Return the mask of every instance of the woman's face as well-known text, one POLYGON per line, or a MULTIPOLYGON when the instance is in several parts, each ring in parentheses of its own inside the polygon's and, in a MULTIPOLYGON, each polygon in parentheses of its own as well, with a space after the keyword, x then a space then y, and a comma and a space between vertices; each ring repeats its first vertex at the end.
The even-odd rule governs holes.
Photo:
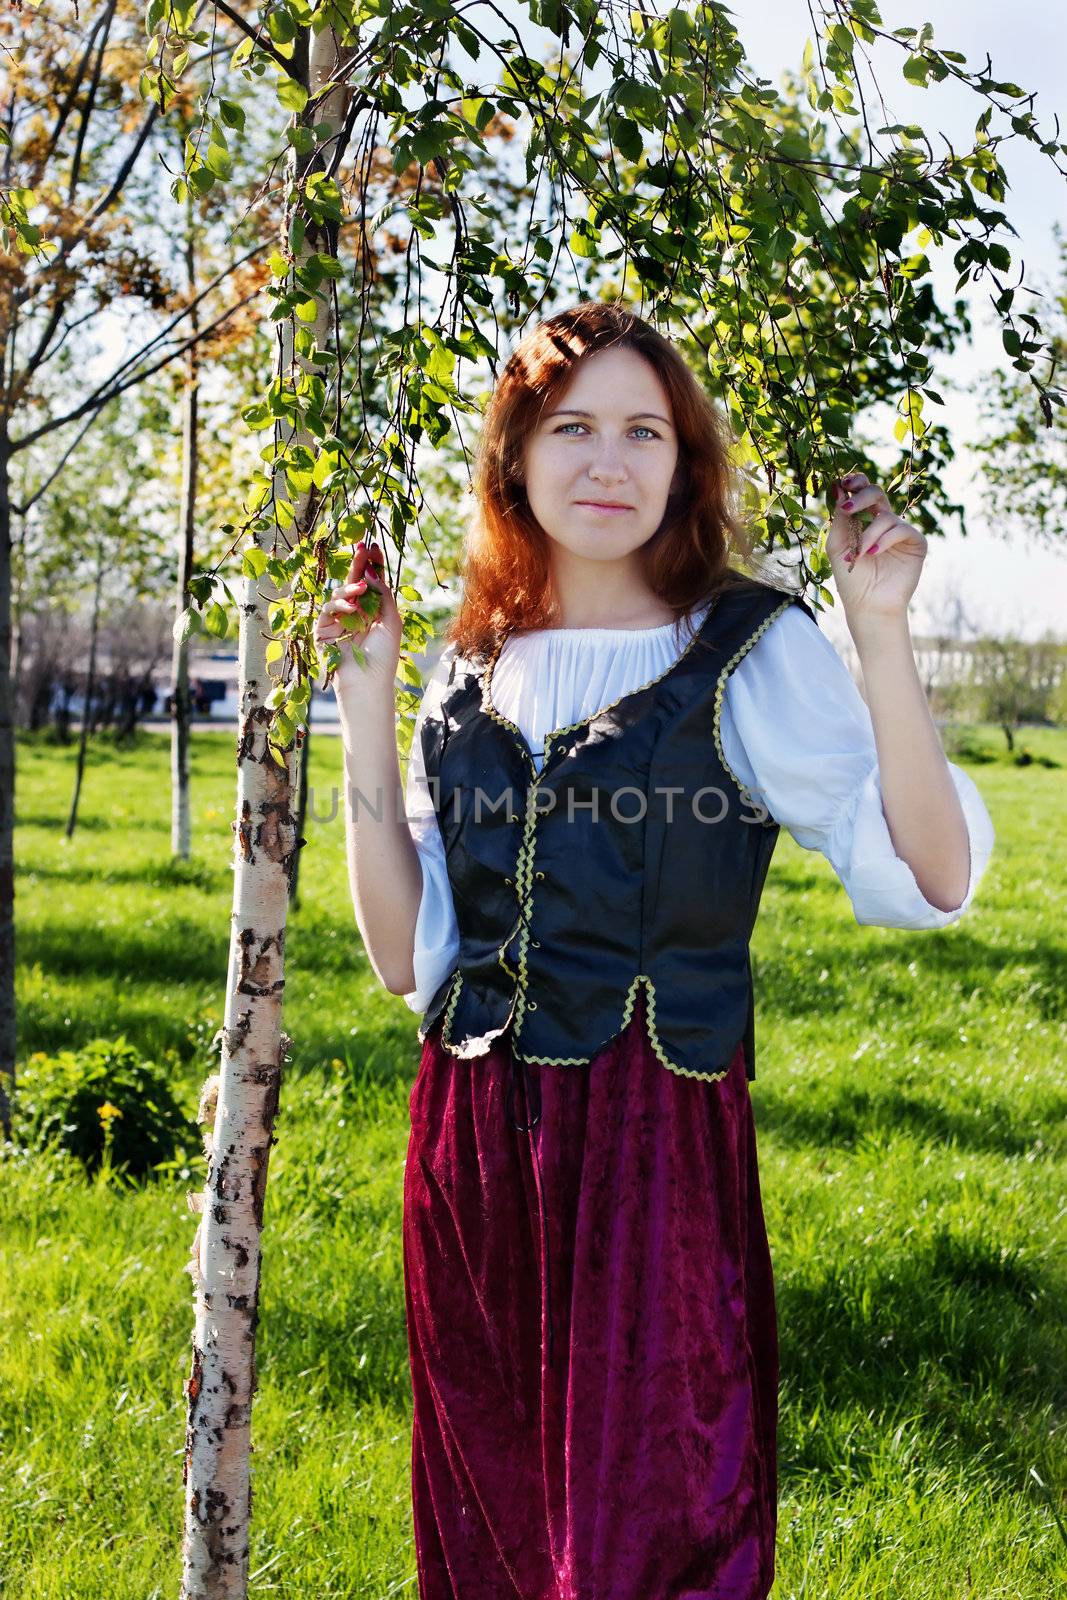
POLYGON ((607 348, 582 358, 565 390, 550 403, 524 447, 525 486, 532 513, 549 538, 581 558, 606 562, 626 557, 648 541, 661 525, 678 463, 678 446, 668 395, 652 366, 632 348, 607 348), (611 502, 625 509, 604 509, 611 502))

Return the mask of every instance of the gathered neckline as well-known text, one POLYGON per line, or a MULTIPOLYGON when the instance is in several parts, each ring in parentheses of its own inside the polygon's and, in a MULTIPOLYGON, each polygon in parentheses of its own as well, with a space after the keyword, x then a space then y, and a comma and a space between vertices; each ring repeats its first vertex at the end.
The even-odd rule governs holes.
MULTIPOLYGON (((557 735, 583 728, 624 703, 636 700, 639 696, 680 670, 687 657, 704 635, 714 602, 708 601, 706 613, 692 630, 691 636, 678 655, 647 680, 574 723, 554 728, 545 734, 542 746, 543 759, 547 760, 550 744, 557 735)), ((498 711, 492 700, 492 680, 494 671, 507 643, 517 635, 509 634, 497 646, 486 663, 481 675, 480 708, 483 713, 511 731, 518 741, 524 754, 537 772, 534 751, 519 725, 498 711)), ((584 631, 625 631, 592 629, 584 631)), ((651 632, 659 630, 633 630, 639 632, 651 632)))
MULTIPOLYGON (((680 621, 684 622, 684 618, 676 618, 665 623, 646 628, 624 627, 604 627, 593 625, 570 627, 547 627, 514 633, 510 637, 516 640, 527 638, 534 638, 560 636, 585 636, 592 634, 611 636, 623 635, 627 637, 655 635, 676 629, 680 621)), ((693 615, 697 615, 709 606, 711 602, 706 602, 702 605, 694 608, 693 615)))

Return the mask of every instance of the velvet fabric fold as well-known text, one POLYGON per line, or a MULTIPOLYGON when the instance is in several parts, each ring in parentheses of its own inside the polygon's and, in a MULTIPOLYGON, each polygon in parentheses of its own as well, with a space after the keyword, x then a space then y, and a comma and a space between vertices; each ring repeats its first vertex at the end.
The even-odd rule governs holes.
POLYGON ((773 1582, 777 1484, 778 1350, 772 1268, 762 1209, 750 1088, 740 1045, 727 1075, 715 1082, 679 1076, 657 1060, 648 1039, 642 990, 625 1030, 578 1068, 526 1064, 518 1092, 508 1028, 482 1057, 460 1060, 440 1043, 440 1020, 428 1032, 409 1099, 410 1131, 404 1178, 403 1243, 406 1319, 413 1399, 411 1496, 420 1600, 765 1600, 773 1582), (548 1316, 552 1318, 554 1360, 549 1364, 548 1316))

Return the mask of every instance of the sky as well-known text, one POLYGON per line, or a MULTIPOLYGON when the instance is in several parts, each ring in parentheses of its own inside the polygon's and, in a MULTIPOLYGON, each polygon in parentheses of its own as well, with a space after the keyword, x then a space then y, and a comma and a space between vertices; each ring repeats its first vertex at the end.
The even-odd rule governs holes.
MULTIPOLYGON (((1032 640, 1048 629, 1067 639, 1067 529, 1063 555, 996 533, 990 526, 973 479, 978 461, 964 443, 979 433, 977 400, 945 389, 946 408, 937 415, 952 428, 959 454, 946 473, 947 488, 966 507, 967 535, 960 534, 957 523, 929 540, 926 560, 908 611, 914 636, 949 595, 959 594, 980 631, 1010 631, 1032 640)), ((1053 113, 1061 115, 1061 140, 1067 133, 1067 30, 1060 7, 1041 0, 966 0, 880 0, 879 8, 886 30, 932 23, 934 47, 961 51, 972 69, 982 68, 989 52, 994 76, 1036 93, 1035 115, 1053 137, 1053 113)), ((1055 282, 1054 221, 1067 228, 1067 181, 1057 175, 1049 160, 1018 139, 1000 151, 1010 184, 1004 207, 1020 237, 1012 242, 1013 266, 1020 257, 1026 262, 1028 283, 1055 282)), ((931 133, 942 130, 958 150, 965 138, 969 147, 982 102, 970 91, 947 80, 924 91, 905 80, 891 48, 877 58, 879 79, 895 122, 919 122, 931 133)), ((778 84, 784 71, 798 66, 811 28, 806 0, 735 0, 731 10, 751 62, 760 75, 778 84)), ((1006 361, 984 285, 972 299, 973 347, 962 349, 943 369, 964 384, 1006 361)), ((956 274, 950 260, 933 270, 943 303, 953 294, 956 274)), ((844 621, 822 613, 820 621, 833 638, 844 621)))

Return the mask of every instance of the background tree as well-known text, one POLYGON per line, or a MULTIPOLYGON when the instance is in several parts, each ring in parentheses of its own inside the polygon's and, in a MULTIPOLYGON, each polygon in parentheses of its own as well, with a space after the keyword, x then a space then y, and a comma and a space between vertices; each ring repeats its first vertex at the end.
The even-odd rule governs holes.
POLYGON ((1059 640, 1048 631, 1039 641, 1025 641, 1012 636, 987 636, 977 641, 972 650, 971 663, 976 714, 980 720, 996 723, 1004 733, 1009 753, 1015 752, 1015 735, 1024 722, 1051 722, 1065 670, 1065 651, 1059 640))
MULTIPOLYGON (((1067 525, 1067 422, 1062 411, 1054 414, 1053 425, 1047 428, 1033 412, 1029 368, 1017 361, 1008 369, 994 368, 974 384, 983 426, 982 434, 971 446, 979 454, 982 499, 990 529, 1004 536, 1022 536, 1038 544, 1059 545, 1067 525)), ((1063 371, 1067 360, 1067 236, 1057 224, 1053 230, 1059 257, 1059 281, 1044 292, 1044 327, 1050 344, 1039 365, 1046 380, 1063 371)))
MULTIPOLYGON (((151 160, 162 134, 157 105, 140 99, 132 68, 143 42, 141 12, 127 0, 104 0, 72 16, 62 0, 42 0, 32 10, 0 14, 0 53, 8 88, 2 134, 3 166, 0 184, 0 437, 0 1124, 10 1138, 9 1087, 14 1081, 17 1036, 14 997, 15 938, 12 860, 15 774, 11 684, 13 520, 25 515, 62 472, 104 405, 180 356, 186 346, 188 306, 181 307, 98 381, 85 379, 86 363, 67 363, 68 384, 56 382, 59 358, 76 334, 82 339, 121 300, 163 313, 173 292, 168 237, 158 229, 160 178, 151 160), (12 497, 12 474, 19 455, 48 439, 51 469, 20 502, 12 497)), ((203 332, 215 332, 255 290, 220 310, 203 332)), ((255 245, 222 268, 217 280, 225 283, 259 247, 255 245)), ((183 67, 214 58, 220 48, 210 38, 183 67)))
MULTIPOLYGON (((36 501, 28 519, 35 525, 33 542, 23 541, 20 571, 23 605, 31 603, 44 624, 48 656, 56 662, 57 671, 77 681, 82 641, 71 625, 75 617, 86 619, 82 726, 66 834, 73 835, 88 749, 88 737, 99 715, 98 638, 110 615, 127 609, 132 598, 161 594, 171 561, 159 519, 150 514, 151 501, 159 490, 157 459, 151 447, 155 432, 149 421, 158 397, 142 392, 131 402, 111 401, 98 419, 91 450, 86 444, 70 458, 71 470, 57 479, 47 497, 36 501), (30 547, 37 557, 27 567, 25 556, 30 547)), ((113 700, 118 662, 109 651, 107 686, 113 700)), ((136 720, 127 700, 126 721, 136 720)))

